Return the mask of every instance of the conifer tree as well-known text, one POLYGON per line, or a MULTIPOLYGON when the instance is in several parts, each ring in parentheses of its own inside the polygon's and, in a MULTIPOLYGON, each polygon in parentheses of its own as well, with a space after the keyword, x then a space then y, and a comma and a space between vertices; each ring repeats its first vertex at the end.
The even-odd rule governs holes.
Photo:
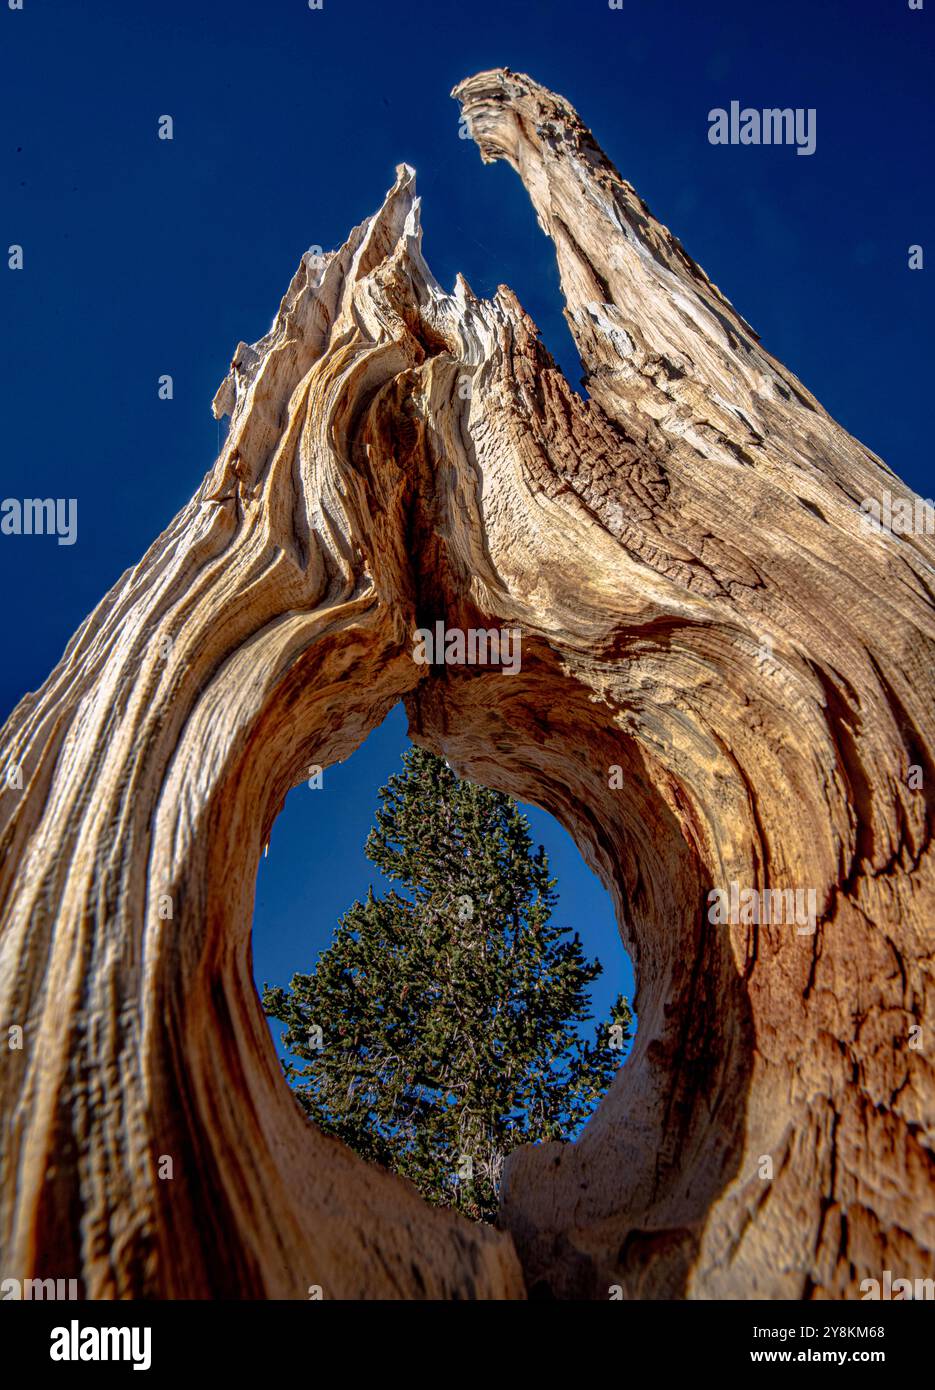
POLYGON ((410 1178, 430 1201, 455 1206, 476 1219, 495 1220, 503 1160, 519 1143, 572 1137, 606 1089, 621 1059, 633 1020, 626 999, 619 995, 609 1020, 587 1041, 578 1030, 590 1018, 589 987, 603 967, 586 959, 579 937, 551 921, 557 895, 544 848, 533 853, 527 820, 510 797, 456 777, 444 760, 414 746, 403 756, 404 770, 388 779, 365 850, 370 861, 401 889, 353 903, 311 974, 294 974, 289 988, 263 988, 266 1012, 286 1025, 283 1044, 303 1065, 284 1066, 300 1103, 316 1124, 364 1156, 410 1178))

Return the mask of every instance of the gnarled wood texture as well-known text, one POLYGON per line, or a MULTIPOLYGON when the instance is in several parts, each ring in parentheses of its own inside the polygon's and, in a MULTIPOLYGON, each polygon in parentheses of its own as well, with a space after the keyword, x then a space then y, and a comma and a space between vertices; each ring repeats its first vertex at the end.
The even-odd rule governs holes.
POLYGON ((413 172, 403 165, 382 207, 333 255, 303 260, 266 338, 240 347, 214 408, 232 416, 224 451, 194 498, 84 624, 41 691, 24 699, 2 733, 0 776, 21 768, 23 785, 0 795, 0 1023, 24 1026, 24 1047, 0 1063, 2 1274, 81 1277, 87 1296, 308 1296, 520 1297, 527 1288, 560 1296, 757 1297, 855 1296, 862 1278, 933 1274, 933 1069, 930 1056, 933 914, 933 541, 866 532, 858 505, 899 485, 778 362, 609 163, 568 105, 524 76, 496 70, 455 89, 482 156, 514 165, 556 250, 569 319, 587 373, 588 401, 571 392, 510 291, 479 301, 461 278, 448 295, 423 262, 413 172), (304 1123, 283 1084, 250 976, 249 928, 258 855, 285 795, 315 765, 345 758, 401 698, 414 736, 466 774, 544 806, 563 821, 612 892, 639 978, 637 1045, 579 1142, 520 1149, 508 1163, 500 1234, 424 1206, 409 1185, 369 1167, 304 1123), (451 627, 521 627, 522 671, 415 665, 411 633, 441 618, 451 627), (727 885, 815 891, 818 928, 709 921, 708 893, 727 885))

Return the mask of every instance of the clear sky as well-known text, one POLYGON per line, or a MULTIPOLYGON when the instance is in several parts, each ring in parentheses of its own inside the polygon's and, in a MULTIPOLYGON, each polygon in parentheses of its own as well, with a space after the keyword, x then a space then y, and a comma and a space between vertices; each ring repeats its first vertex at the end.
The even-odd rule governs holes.
MULTIPOLYGON (((28 0, 20 13, 0 5, 0 301, 3 420, 0 497, 77 497, 78 543, 60 547, 49 537, 0 537, 0 581, 5 599, 0 718, 45 678, 80 621, 197 488, 219 445, 209 405, 238 341, 263 335, 302 253, 313 243, 330 249, 379 204, 400 159, 417 168, 429 265, 448 287, 460 269, 479 295, 509 283, 574 381, 579 369, 561 311, 554 260, 517 178, 505 165, 483 167, 473 143, 460 140, 451 86, 474 71, 501 64, 527 72, 568 97, 620 169, 764 339, 838 419, 925 496, 931 496, 932 274, 907 269, 907 247, 919 243, 934 257, 931 88, 935 0, 916 12, 903 0, 626 0, 618 11, 597 0, 326 0, 320 12, 297 0, 28 0), (707 140, 709 109, 730 104, 816 108, 817 152, 804 158, 788 147, 714 147, 707 140), (174 376, 174 400, 159 401, 155 384, 163 372, 174 376), (24 270, 6 269, 6 246, 24 246, 24 270), (158 117, 173 116, 174 140, 157 140, 158 117)), ((405 742, 398 713, 333 780, 342 791, 347 833, 330 851, 293 793, 259 877, 258 974, 273 981, 307 963, 284 933, 306 931, 313 905, 329 923, 365 885, 362 846, 380 785, 405 742)), ((606 940, 590 878, 536 826, 555 855, 569 922, 606 940)))

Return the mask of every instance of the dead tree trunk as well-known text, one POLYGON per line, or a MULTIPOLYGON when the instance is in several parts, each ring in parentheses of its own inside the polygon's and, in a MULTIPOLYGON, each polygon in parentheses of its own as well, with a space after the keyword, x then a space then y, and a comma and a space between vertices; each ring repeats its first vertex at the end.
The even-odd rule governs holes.
POLYGON ((14 711, 0 742, 0 1020, 14 1044, 0 1064, 2 1275, 81 1278, 87 1296, 309 1296, 522 1296, 523 1283, 511 1238, 423 1205, 410 1186, 370 1167, 305 1124, 283 1084, 251 980, 249 942, 257 858, 285 794, 315 766, 347 757, 394 703, 405 699, 413 735, 469 775, 544 806, 564 822, 613 894, 639 979, 636 1049, 578 1144, 523 1148, 508 1163, 502 1214, 530 1286, 562 1296, 763 1296, 857 1296, 861 1279, 934 1273, 932 1022, 935 546, 926 536, 874 534, 861 525, 860 501, 905 489, 779 363, 620 177, 565 102, 524 77, 499 70, 466 81, 456 92, 484 159, 506 158, 521 176, 557 253, 569 321, 587 371, 588 401, 569 390, 510 291, 479 301, 461 279, 447 295, 424 264, 413 172, 403 165, 381 209, 330 256, 303 260, 267 337, 238 351, 215 408, 232 415, 227 444, 196 496, 79 630, 48 682, 14 711), (450 627, 521 627, 522 671, 415 665, 412 631, 440 619, 450 627), (712 921, 711 892, 735 884, 746 905, 738 921, 712 921), (797 889, 818 920, 775 920, 797 889), (750 920, 751 893, 774 904, 774 921, 750 920))

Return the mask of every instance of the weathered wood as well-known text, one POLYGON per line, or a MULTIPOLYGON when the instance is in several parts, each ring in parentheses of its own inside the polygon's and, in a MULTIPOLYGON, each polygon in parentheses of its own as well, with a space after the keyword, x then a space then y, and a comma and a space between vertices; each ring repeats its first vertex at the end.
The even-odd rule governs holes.
POLYGON ((522 76, 497 70, 455 90, 484 159, 506 158, 520 174, 557 254, 569 321, 587 371, 588 401, 572 393, 510 291, 479 301, 461 278, 447 295, 423 262, 413 173, 404 165, 382 208, 335 254, 302 262, 267 338, 239 349, 215 409, 232 415, 225 449, 193 500, 87 620, 42 689, 19 704, 0 740, 0 774, 21 767, 24 787, 0 794, 0 1023, 24 1026, 24 1047, 0 1063, 3 1165, 0 1217, 4 1275, 80 1276, 89 1296, 308 1296, 522 1296, 512 1239, 424 1206, 408 1185, 370 1168, 304 1124, 282 1081, 250 977, 249 929, 258 856, 286 792, 315 765, 346 757, 401 698, 414 736, 468 774, 548 808, 566 824, 613 894, 639 977, 639 1033, 633 1054, 577 1145, 523 1148, 508 1162, 503 1211, 530 1286, 562 1296, 762 1296, 855 1296, 862 1278, 933 1273, 932 1060, 933 540, 871 533, 861 525, 861 499, 905 490, 777 361, 607 161, 568 104, 522 76), (440 619, 452 627, 521 627, 522 671, 414 664, 411 633, 440 619), (818 928, 710 921, 709 892, 730 887, 814 890, 818 928))

